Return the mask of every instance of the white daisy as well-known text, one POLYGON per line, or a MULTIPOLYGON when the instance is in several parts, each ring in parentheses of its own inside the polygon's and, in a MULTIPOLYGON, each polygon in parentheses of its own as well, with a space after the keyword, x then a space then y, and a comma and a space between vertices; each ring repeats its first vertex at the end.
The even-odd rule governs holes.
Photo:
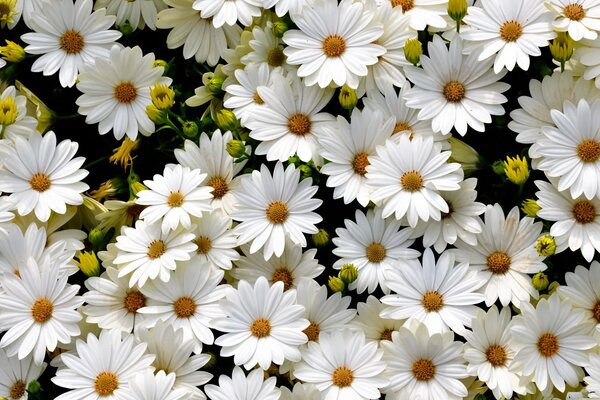
POLYGON ((18 94, 14 86, 8 86, 2 92, 0 96, 0 139, 9 139, 13 141, 19 136, 26 139, 36 133, 37 122, 35 118, 27 115, 27 101, 26 97, 18 94))
POLYGON ((76 295, 80 286, 67 284, 67 275, 59 276, 59 269, 57 265, 38 265, 33 259, 29 259, 26 265, 20 269, 20 278, 13 274, 5 274, 2 280, 3 293, 0 293, 0 310, 2 314, 0 321, 0 331, 5 331, 0 343, 0 347, 5 348, 9 357, 16 355, 21 360, 31 353, 36 364, 41 364, 47 351, 54 351, 59 343, 69 343, 72 336, 79 335, 80 331, 77 322, 81 319, 81 315, 75 310, 84 303, 82 297, 76 295))
MULTIPOLYGON (((184 390, 178 388, 174 388, 175 378, 175 374, 166 374, 163 370, 156 372, 156 374, 150 371, 146 371, 137 375, 130 381, 131 399, 134 400, 173 400, 188 399, 189 394, 184 390)), ((200 398, 205 399, 205 397, 200 398)))
POLYGON ((410 66, 405 68, 405 73, 414 85, 405 95, 407 107, 419 109, 418 119, 430 120, 433 131, 448 135, 454 127, 459 134, 464 136, 469 126, 479 132, 483 132, 486 124, 492 122, 491 115, 503 115, 505 111, 501 104, 508 100, 502 93, 509 89, 511 85, 499 81, 507 71, 498 71, 495 76, 490 69, 492 60, 478 60, 475 53, 463 55, 463 41, 459 38, 453 39, 448 50, 443 39, 436 35, 428 45, 428 55, 420 58, 421 68, 410 66))
POLYGON ((511 303, 518 307, 520 303, 529 301, 530 297, 537 298, 537 292, 531 284, 530 278, 527 274, 537 273, 547 268, 543 261, 544 257, 539 255, 535 247, 537 240, 543 230, 543 224, 529 217, 519 218, 519 210, 516 206, 505 216, 501 206, 497 202, 494 206, 488 204, 485 214, 485 221, 482 233, 477 236, 477 246, 470 245, 458 239, 455 245, 458 249, 454 251, 458 260, 469 264, 486 283, 484 289, 486 305, 489 306, 499 299, 502 305, 506 306, 511 303))
POLYGON ((433 246, 436 251, 440 253, 446 249, 447 245, 453 245, 459 237, 463 242, 473 246, 477 245, 477 235, 482 232, 482 226, 481 221, 477 216, 485 212, 486 208, 484 204, 476 201, 477 193, 475 189, 477 182, 477 178, 470 178, 460 183, 461 188, 457 191, 446 192, 440 190, 440 194, 449 206, 449 213, 443 213, 440 221, 430 220, 425 228, 423 238, 423 246, 428 247, 433 246))
POLYGON ((384 340, 391 341, 393 332, 398 331, 405 321, 398 319, 381 318, 380 314, 383 309, 387 307, 375 296, 369 295, 365 303, 359 302, 357 305, 358 314, 349 324, 350 328, 355 328, 364 332, 367 341, 375 341, 379 343, 384 340))
POLYGON ((219 376, 218 386, 210 384, 205 386, 205 390, 208 396, 212 400, 279 400, 281 392, 276 386, 276 377, 270 377, 264 381, 264 372, 260 369, 256 369, 252 371, 246 376, 241 368, 236 366, 233 370, 231 377, 224 375, 219 376))
POLYGON ((573 387, 578 386, 584 375, 581 367, 587 364, 589 351, 597 345, 596 341, 592 338, 593 323, 586 321, 586 316, 583 312, 573 309, 569 302, 559 301, 559 296, 555 294, 546 299, 540 299, 535 309, 529 302, 521 302, 521 314, 513 317, 510 328, 511 336, 518 350, 513 361, 515 367, 525 377, 529 376, 541 391, 554 387, 563 393, 566 384, 573 387))
POLYGON ((107 210, 96 215, 96 218, 99 222, 97 226, 100 229, 105 232, 114 227, 114 232, 119 233, 122 226, 133 226, 134 222, 138 219, 141 211, 146 207, 135 203, 135 198, 125 202, 120 200, 106 200, 103 204, 107 210))
POLYGON ((598 51, 600 47, 600 40, 588 40, 584 39, 579 42, 580 46, 576 48, 573 54, 573 59, 578 60, 579 61, 580 69, 582 69, 581 74, 577 74, 582 76, 584 80, 593 80, 596 88, 600 88, 600 59, 598 51))
POLYGON ((418 31, 425 30, 427 26, 437 29, 442 29, 446 27, 447 23, 443 17, 447 14, 448 0, 375 0, 379 3, 389 2, 394 8, 401 10, 404 15, 410 20, 410 26, 413 30, 418 31))
MULTIPOLYGON (((212 379, 212 374, 198 370, 210 361, 210 355, 204 354, 192 355, 196 347, 195 341, 185 338, 184 330, 175 328, 172 324, 159 322, 155 327, 149 330, 143 328, 136 332, 136 337, 147 344, 147 352, 156 356, 152 365, 156 368, 155 372, 166 374, 174 377, 171 385, 174 390, 183 392, 187 399, 206 399, 205 394, 198 388, 212 379)), ((147 400, 143 398, 139 400, 147 400)))
POLYGON ((524 3, 519 0, 507 0, 499 3, 493 0, 483 0, 476 6, 468 7, 467 16, 462 20, 472 28, 461 33, 461 37, 467 41, 466 50, 474 54, 478 61, 489 59, 495 54, 494 63, 494 71, 497 75, 504 68, 512 72, 516 63, 522 70, 529 70, 530 56, 541 56, 541 47, 545 47, 556 35, 552 28, 552 21, 555 16, 544 7, 544 0, 532 0, 524 3))
POLYGON ((274 35, 272 28, 272 23, 269 23, 263 28, 256 26, 252 29, 253 39, 249 41, 248 46, 252 49, 239 60, 246 66, 254 64, 261 65, 265 65, 271 69, 281 67, 285 70, 289 70, 292 68, 286 62, 286 57, 283 50, 282 40, 274 35))
POLYGON ((588 200, 596 197, 600 192, 600 99, 590 104, 584 99, 580 99, 577 105, 567 101, 563 104, 563 111, 553 110, 550 113, 555 126, 546 126, 542 128, 543 137, 533 144, 530 152, 541 159, 537 162, 537 168, 545 172, 548 177, 558 178, 557 190, 562 191, 569 190, 571 197, 575 198, 584 195, 588 200))
POLYGON ((272 74, 271 79, 272 83, 271 87, 262 86, 257 88, 258 94, 264 103, 263 107, 255 107, 245 123, 246 127, 251 130, 250 137, 260 142, 255 151, 259 155, 266 154, 268 161, 278 160, 283 162, 295 154, 304 162, 312 160, 318 165, 322 164, 319 154, 320 147, 317 140, 328 129, 333 127, 334 116, 328 113, 320 112, 329 102, 334 94, 334 90, 330 88, 308 87, 298 78, 290 74, 286 77, 276 74, 272 74))
MULTIPOLYGON (((116 45, 111 48, 109 58, 105 59, 96 58, 94 65, 86 65, 81 68, 76 88, 83 93, 76 101, 78 112, 86 117, 86 123, 90 124, 99 123, 98 129, 100 134, 104 135, 112 129, 116 140, 122 140, 126 133, 131 140, 136 140, 138 132, 145 136, 151 135, 155 131, 155 126, 146 113, 146 106, 152 104, 150 93, 150 87, 159 83, 169 86, 172 82, 171 78, 162 77, 163 68, 153 66, 155 60, 154 53, 150 53, 144 56, 138 46, 131 48, 120 48, 116 45)), ((135 0, 149 3, 153 2, 146 0, 135 0)))
POLYGON ((166 4, 161 0, 96 0, 94 7, 97 10, 105 7, 108 15, 116 15, 116 25, 120 27, 126 25, 130 26, 132 30, 143 29, 147 26, 150 30, 155 30, 155 24, 158 12, 166 8, 166 4))
POLYGON ((381 361, 383 353, 374 342, 366 342, 364 333, 347 329, 321 334, 318 342, 309 342, 307 350, 303 352, 303 360, 299 363, 294 371, 294 375, 299 379, 305 382, 312 383, 320 390, 324 399, 353 399, 357 400, 376 399, 380 398, 380 389, 388 385, 388 379, 380 377, 387 365, 381 361))
POLYGON ((141 212, 140 216, 148 225, 161 220, 161 227, 163 234, 182 226, 186 229, 191 229, 192 217, 201 217, 203 213, 212 210, 210 202, 212 198, 213 187, 201 185, 207 175, 198 169, 193 169, 177 164, 165 166, 163 175, 155 174, 152 180, 145 180, 143 184, 150 189, 137 192, 136 204, 148 206, 141 212))
POLYGON ((84 156, 73 158, 78 148, 78 143, 63 139, 57 146, 55 132, 49 131, 43 136, 35 133, 27 140, 17 136, 15 145, 16 151, 8 153, 5 158, 3 168, 0 172, 0 191, 11 193, 9 199, 14 205, 20 215, 25 215, 33 211, 38 219, 42 221, 48 221, 51 210, 61 214, 65 214, 67 205, 79 205, 83 203, 83 199, 80 194, 90 186, 80 181, 88 175, 88 171, 79 169, 85 160, 84 156))
MULTIPOLYGON (((257 88, 260 86, 272 86, 271 71, 268 65, 263 63, 255 65, 253 64, 235 70, 235 77, 238 83, 233 83, 226 86, 223 105, 227 108, 231 109, 239 120, 242 126, 246 126, 246 123, 253 114, 254 110, 264 106, 264 101, 258 93, 257 88)), ((279 74, 281 70, 277 70, 272 74, 279 74)))
POLYGON ((588 319, 596 324, 596 330, 600 330, 600 300, 600 263, 594 260, 590 265, 589 270, 578 264, 573 272, 566 272, 565 277, 566 285, 559 286, 557 290, 561 297, 571 303, 575 309, 583 311, 586 315, 588 319))
POLYGON ((586 388, 590 394, 590 398, 600 398, 600 355, 592 354, 589 358, 589 363, 585 367, 587 374, 584 379, 585 383, 587 384, 586 388))
POLYGON ((194 58, 197 63, 206 63, 212 67, 216 65, 227 48, 235 48, 239 43, 241 28, 237 25, 225 25, 219 28, 215 28, 210 19, 202 18, 198 10, 193 9, 194 0, 163 0, 170 8, 160 11, 157 16, 156 27, 160 29, 171 29, 166 40, 167 48, 173 49, 183 46, 183 55, 185 59, 194 58))
POLYGON ((511 398, 514 392, 524 394, 528 391, 520 382, 520 375, 511 369, 511 363, 516 353, 510 335, 509 326, 511 319, 510 309, 506 307, 499 312, 497 307, 494 305, 486 312, 480 309, 473 320, 472 331, 462 333, 466 340, 464 357, 467 362, 467 372, 477 377, 486 384, 489 389, 493 391, 495 398, 511 398))
POLYGON ((253 285, 259 277, 263 276, 272 284, 281 280, 284 284, 284 290, 297 287, 301 280, 317 278, 326 268, 315 258, 317 251, 316 249, 309 249, 303 252, 302 247, 298 245, 286 245, 284 251, 281 256, 272 256, 266 261, 261 251, 251 254, 249 250, 250 246, 246 244, 240 247, 244 255, 235 263, 236 267, 232 271, 232 276, 239 280, 245 280, 253 285))
POLYGON ((587 261, 591 262, 596 251, 600 252, 600 242, 596 238, 600 237, 600 199, 596 198, 588 200, 582 196, 574 199, 567 193, 558 191, 552 184, 542 181, 534 181, 540 190, 536 192, 537 202, 541 209, 538 213, 538 217, 545 220, 555 222, 550 229, 550 234, 555 238, 558 253, 569 247, 572 251, 580 250, 587 261))
POLYGON ((228 292, 226 300, 220 303, 226 317, 212 319, 212 326, 216 329, 226 333, 215 339, 215 344, 221 347, 220 355, 225 357, 234 356, 234 365, 243 365, 247 369, 253 368, 257 364, 264 370, 268 369, 272 362, 280 366, 286 359, 293 362, 299 361, 301 357, 299 346, 307 342, 307 335, 302 332, 309 326, 309 321, 303 318, 304 307, 296 303, 296 292, 293 288, 284 292, 284 284, 280 281, 270 286, 266 278, 261 277, 256 280, 254 287, 244 280, 239 282, 237 290, 232 289, 228 292))
POLYGON ((200 169, 201 173, 206 174, 206 185, 210 186, 214 189, 212 192, 213 198, 211 203, 214 209, 219 209, 230 215, 236 208, 237 201, 235 194, 240 188, 240 178, 236 177, 243 169, 247 161, 237 162, 226 152, 226 145, 233 137, 231 132, 227 131, 223 133, 218 129, 210 136, 203 132, 200 136, 198 145, 187 139, 184 144, 184 149, 175 149, 174 153, 178 162, 185 167, 193 169, 200 169))
POLYGON ((240 254, 236 251, 237 243, 237 239, 232 232, 232 222, 231 218, 225 215, 218 210, 204 214, 202 218, 193 220, 195 226, 191 231, 195 236, 194 242, 197 246, 197 250, 191 259, 192 262, 199 260, 202 262, 208 262, 215 267, 227 270, 232 268, 232 261, 236 261, 240 258, 240 254))
POLYGON ((387 390, 387 397, 394 396, 393 399, 410 399, 417 398, 421 400, 459 400, 467 396, 467 389, 460 379, 467 377, 463 356, 463 344, 453 340, 454 334, 450 332, 430 334, 425 325, 416 323, 412 329, 403 326, 399 331, 392 334, 392 341, 381 341, 384 352, 383 360, 388 364, 384 375, 390 379, 390 384, 387 390))
POLYGON ((99 337, 89 333, 86 341, 78 339, 76 343, 76 352, 69 352, 61 355, 61 359, 64 364, 51 379, 54 384, 71 390, 57 397, 56 400, 109 398, 115 400, 132 400, 132 394, 129 385, 136 375, 153 370, 151 366, 154 356, 145 353, 146 343, 135 344, 134 335, 128 334, 122 337, 122 333, 117 330, 102 330, 99 337))
POLYGON ((259 16, 261 12, 259 7, 262 6, 262 1, 256 0, 195 0, 193 4, 193 8, 201 11, 202 18, 211 18, 215 28, 219 28, 226 24, 231 26, 235 25, 238 21, 244 26, 250 26, 252 22, 252 18, 259 16))
POLYGON ((555 18, 552 24, 555 30, 561 32, 567 32, 573 40, 578 41, 584 38, 586 39, 593 40, 597 38, 600 27, 600 3, 595 0, 547 0, 544 5, 555 14, 555 18))
POLYGON ((4 349, 0 348, 0 396, 12 400, 26 400, 28 396, 26 390, 30 382, 37 380, 41 376, 45 369, 47 364, 43 363, 37 364, 33 361, 33 357, 30 355, 21 360, 16 357, 9 357, 6 353, 4 349))
POLYGON ((395 142, 388 140, 384 146, 377 146, 377 155, 370 158, 370 165, 366 167, 367 173, 367 182, 373 189, 371 200, 382 207, 382 214, 385 219, 393 213, 398 220, 406 216, 410 226, 414 228, 419 220, 427 221, 431 218, 435 220, 441 220, 441 213, 449 213, 449 206, 439 193, 440 190, 452 191, 461 189, 459 184, 463 179, 463 171, 458 163, 447 163, 451 151, 441 151, 441 144, 433 142, 431 137, 415 137, 411 140, 408 136, 403 135, 395 142), (415 159, 412 154, 419 154, 415 159))
POLYGON ((384 318, 406 319, 405 326, 415 320, 422 322, 431 333, 445 332, 451 330, 459 334, 463 333, 466 327, 470 327, 473 317, 478 309, 475 305, 483 301, 486 297, 477 291, 485 282, 474 271, 470 270, 467 262, 456 265, 454 255, 448 251, 441 254, 436 263, 432 250, 428 248, 424 252, 422 266, 411 266, 407 268, 401 268, 389 279, 388 286, 396 293, 381 297, 381 302, 389 306, 380 312, 380 316, 384 318))
POLYGON ((254 170, 251 176, 241 181, 242 187, 236 195, 238 201, 245 206, 232 215, 233 219, 242 222, 234 228, 234 234, 238 235, 240 245, 252 241, 249 253, 254 253, 264 247, 264 257, 267 261, 273 254, 278 257, 283 254, 287 237, 294 243, 306 247, 306 239, 304 233, 314 234, 319 230, 314 225, 322 221, 322 217, 312 211, 322 205, 322 200, 312 198, 317 191, 318 187, 312 186, 312 178, 307 178, 299 182, 300 172, 291 164, 284 170, 283 166, 279 161, 275 166, 272 176, 264 164, 260 166, 260 171, 254 170))
POLYGON ((34 32, 23 34, 21 38, 27 45, 25 51, 31 54, 42 54, 31 66, 32 72, 43 72, 44 76, 52 75, 58 71, 61 87, 71 87, 75 84, 78 72, 82 65, 93 63, 96 57, 107 59, 109 55, 109 50, 122 35, 119 31, 108 29, 115 23, 115 17, 111 15, 106 16, 106 9, 100 9, 92 13, 93 2, 89 0, 78 0, 74 3, 70 0, 62 0, 58 2, 42 2, 42 7, 33 15, 29 24, 34 32))
POLYGON ((337 116, 337 124, 331 129, 326 129, 317 137, 321 148, 320 155, 329 162, 322 167, 320 172, 328 176, 326 186, 334 188, 333 199, 343 198, 345 205, 356 199, 363 207, 369 204, 371 188, 367 185, 366 168, 369 164, 369 157, 375 155, 377 145, 383 145, 393 132, 393 118, 383 118, 382 112, 372 110, 362 112, 356 108, 352 111, 350 124, 343 116, 337 116))
POLYGON ((311 384, 302 383, 298 382, 293 387, 292 391, 286 387, 281 387, 281 400, 322 400, 321 393, 316 387, 315 385, 311 384))
POLYGON ((159 281, 154 281, 140 289, 147 300, 146 305, 137 311, 146 316, 146 325, 153 328, 159 321, 163 321, 177 329, 182 328, 185 340, 193 339, 196 345, 195 352, 200 353, 202 343, 213 344, 214 336, 210 328, 212 328, 211 320, 224 315, 221 307, 218 302, 225 296, 228 285, 220 285, 224 275, 222 270, 213 269, 207 264, 188 263, 179 267, 172 275, 172 279, 167 283, 159 281))
POLYGON ((145 323, 145 316, 137 311, 146 305, 146 297, 141 293, 137 287, 130 288, 128 284, 128 278, 118 278, 118 270, 113 267, 107 267, 105 272, 99 277, 90 277, 85 281, 85 285, 88 291, 83 294, 86 305, 82 308, 82 312, 87 316, 86 320, 90 323, 96 323, 102 329, 117 329, 125 332, 130 333, 137 329, 145 323))
POLYGON ((191 233, 180 229, 166 233, 161 232, 160 223, 148 224, 142 220, 137 220, 135 228, 127 227, 122 228, 122 234, 117 237, 116 247, 119 251, 113 262, 119 269, 119 277, 131 274, 128 286, 132 287, 136 284, 142 288, 148 279, 153 280, 159 277, 164 282, 168 282, 172 271, 176 269, 177 261, 185 261, 191 259, 191 253, 198 248, 193 242, 195 236, 191 233))
POLYGON ((369 208, 366 214, 357 209, 355 213, 355 223, 347 218, 344 222, 345 228, 336 228, 336 236, 332 240, 336 248, 332 250, 333 254, 341 258, 332 265, 336 269, 341 269, 344 264, 352 264, 358 269, 358 278, 350 284, 350 289, 356 289, 359 294, 366 290, 371 294, 379 285, 385 294, 390 293, 389 280, 397 270, 407 267, 420 256, 420 252, 409 247, 415 242, 411 238, 414 232, 410 227, 402 229, 399 221, 390 218, 384 219, 379 208, 376 212, 369 208))
POLYGON ((355 90, 359 83, 359 78, 368 75, 367 66, 377 63, 379 57, 385 53, 385 48, 375 43, 383 34, 383 24, 373 21, 374 13, 366 8, 362 3, 349 0, 342 0, 339 4, 331 1, 319 0, 312 5, 308 5, 298 14, 292 16, 293 21, 299 29, 288 30, 283 37, 283 41, 289 46, 284 49, 288 64, 299 65, 298 76, 305 78, 306 85, 311 86, 317 83, 323 89, 333 82, 337 86, 347 85, 355 90))

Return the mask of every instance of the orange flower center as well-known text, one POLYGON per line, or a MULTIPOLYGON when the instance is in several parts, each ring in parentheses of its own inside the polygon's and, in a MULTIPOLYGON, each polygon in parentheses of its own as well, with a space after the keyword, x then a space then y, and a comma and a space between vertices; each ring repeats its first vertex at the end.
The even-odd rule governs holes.
POLYGON ((10 387, 9 394, 10 399, 15 400, 20 399, 25 395, 26 389, 26 383, 23 381, 19 379, 10 387))
POLYGON ((271 327, 270 320, 263 318, 258 318, 251 324, 250 330, 253 335, 258 338, 262 338, 266 337, 270 335, 271 327))
POLYGON ((412 370, 413 375, 417 381, 427 382, 434 378, 436 370, 436 368, 432 361, 427 359, 419 359, 413 363, 412 370))
POLYGON ((303 331, 307 336, 309 341, 318 341, 319 336, 320 332, 320 328, 318 324, 313 323, 312 321, 309 326, 303 331))
POLYGON ((40 323, 44 323, 51 319, 53 312, 53 304, 49 299, 45 298, 41 298, 36 300, 32 306, 31 310, 32 316, 35 322, 40 323))
POLYGON ((310 133, 311 129, 311 122, 308 116, 304 114, 298 113, 293 115, 288 118, 288 129, 291 133, 299 136, 303 136, 310 133))
POLYGON ((224 195, 228 193, 229 189, 228 185, 224 178, 218 176, 214 176, 209 179, 208 184, 210 186, 214 189, 212 193, 215 199, 220 199, 224 197, 224 195))
POLYGON ((490 345, 486 351, 486 359, 491 365, 495 367, 504 366, 507 360, 507 354, 506 350, 503 346, 497 345, 490 345))
POLYGON ((137 96, 137 91, 134 85, 130 82, 120 82, 114 89, 114 95, 117 101, 121 103, 126 104, 133 102, 137 96))
POLYGON ((327 57, 339 57, 345 52, 346 48, 346 44, 345 40, 342 36, 338 35, 329 35, 323 40, 322 47, 323 51, 327 57))
POLYGON ((569 20, 579 21, 584 18, 585 14, 585 11, 582 5, 576 3, 572 3, 563 8, 563 12, 566 18, 571 19, 569 20))
POLYGON ((422 176, 419 172, 415 171, 409 171, 404 173, 401 177, 400 182, 404 190, 411 192, 415 192, 420 190, 424 185, 424 181, 422 176))
POLYGON ((274 283, 280 281, 284 283, 284 291, 287 291, 293 284, 294 280, 292 272, 285 266, 282 266, 274 271, 272 275, 272 282, 274 283))
POLYGON ((356 154, 353 159, 352 162, 352 166, 355 173, 360 175, 363 176, 367 173, 366 168, 369 165, 368 154, 364 152, 359 152, 361 153, 356 154))
POLYGON ((395 7, 399 6, 402 8, 402 12, 405 13, 413 8, 414 8, 414 0, 391 0, 391 3, 393 7, 395 7))
POLYGON ((382 244, 377 242, 372 242, 366 249, 366 256, 369 262, 375 263, 379 263, 385 259, 386 255, 386 248, 382 244))
POLYGON ((155 240, 150 243, 148 250, 147 255, 150 259, 157 259, 161 257, 162 255, 166 253, 167 249, 167 247, 164 241, 160 240, 155 240))
POLYGON ((522 25, 518 22, 514 20, 510 21, 506 21, 500 28, 500 36, 504 41, 509 42, 513 42, 517 40, 522 35, 523 31, 522 25))
POLYGON ((342 388, 346 387, 351 386, 354 379, 354 375, 352 370, 351 370, 345 366, 341 366, 336 368, 332 374, 332 383, 336 386, 342 388))
POLYGON ((587 200, 582 200, 577 202, 573 205, 572 212, 573 216, 578 223, 582 224, 586 224, 590 223, 594 221, 596 217, 596 209, 593 203, 587 200))
POLYGON ((123 301, 123 303, 128 312, 133 313, 138 312, 136 311, 146 305, 146 298, 141 292, 137 291, 133 291, 128 293, 127 293, 123 301))
POLYGON ((189 318, 194 315, 196 310, 197 306, 193 298, 187 296, 183 296, 178 299, 174 302, 173 307, 174 311, 178 318, 189 318))
POLYGON ((279 224, 283 223, 287 220, 289 213, 288 208, 286 204, 280 201, 272 201, 268 206, 266 210, 266 216, 268 221, 273 224, 279 224))
POLYGON ((185 197, 179 192, 172 192, 167 198, 167 205, 168 205, 173 208, 180 207, 184 202, 185 197))
POLYGON ((558 353, 559 348, 559 344, 557 336, 551 333, 543 333, 538 339, 537 346, 539 353, 545 357, 551 357, 558 353))
POLYGON ((596 162, 600 157, 600 144, 597 140, 586 139, 581 142, 577 147, 577 152, 578 156, 583 162, 590 163, 596 162))
POLYGON ((511 263, 511 259, 509 255, 504 252, 497 251, 490 254, 487 258, 487 266, 490 271, 494 274, 505 274, 510 269, 511 263))
POLYGON ((105 371, 98 374, 94 381, 94 390, 101 396, 108 396, 112 394, 119 386, 119 382, 118 378, 116 374, 112 372, 105 371))
POLYGON ((428 312, 436 312, 442 308, 444 304, 443 298, 441 294, 437 291, 428 291, 424 294, 421 302, 424 308, 428 312))
POLYGON ((61 48, 68 54, 75 54, 80 53, 84 46, 84 39, 82 35, 78 32, 73 30, 67 30, 61 37, 59 41, 61 48))
POLYGON ((51 181, 48 175, 41 173, 35 173, 29 181, 29 183, 32 189, 38 192, 44 192, 51 187, 51 181))
POLYGON ((212 242, 208 237, 204 236, 198 236, 194 241, 194 242, 198 247, 196 251, 197 254, 201 254, 205 255, 209 253, 212 248, 212 242))
POLYGON ((465 86, 461 83, 457 81, 449 81, 444 87, 442 92, 447 101, 454 103, 459 102, 463 100, 465 96, 466 90, 465 86))

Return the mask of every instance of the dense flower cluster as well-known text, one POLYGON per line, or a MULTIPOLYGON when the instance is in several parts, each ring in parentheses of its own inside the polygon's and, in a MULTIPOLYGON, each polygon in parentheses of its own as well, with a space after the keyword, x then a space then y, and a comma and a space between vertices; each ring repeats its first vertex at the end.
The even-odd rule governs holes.
POLYGON ((600 399, 600 27, 599 0, 0 0, 0 151, 0 400, 363 400, 600 399))

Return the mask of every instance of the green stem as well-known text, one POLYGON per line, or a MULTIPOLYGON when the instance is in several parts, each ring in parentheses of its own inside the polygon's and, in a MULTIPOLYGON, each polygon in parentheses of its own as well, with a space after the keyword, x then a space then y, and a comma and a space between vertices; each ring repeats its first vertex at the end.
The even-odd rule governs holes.
POLYGON ((99 163, 109 158, 109 156, 104 156, 89 163, 83 166, 83 169, 89 169, 90 167, 94 166, 99 163))

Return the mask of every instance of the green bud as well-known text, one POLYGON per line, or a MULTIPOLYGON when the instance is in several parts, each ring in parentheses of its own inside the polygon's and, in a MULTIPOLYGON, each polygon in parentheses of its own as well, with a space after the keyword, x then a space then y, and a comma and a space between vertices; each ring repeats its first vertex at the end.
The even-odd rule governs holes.
POLYGON ((330 242, 330 236, 328 232, 324 229, 321 228, 317 233, 313 234, 311 238, 312 238, 313 243, 317 248, 321 248, 327 246, 330 242))
POLYGON ((492 169, 494 173, 500 176, 505 176, 505 171, 504 162, 501 160, 496 160, 492 165, 492 169))
POLYGON ((215 113, 215 122, 220 129, 225 131, 229 130, 230 131, 236 131, 239 127, 239 122, 236 117, 234 113, 230 110, 223 108, 215 113))
POLYGON ((345 286, 344 282, 341 278, 332 276, 330 276, 328 281, 328 285, 330 289, 334 292, 343 292, 345 288, 345 286))
POLYGON ((349 284, 355 281, 358 277, 358 271, 354 264, 344 264, 342 267, 339 275, 342 280, 347 284, 349 284))
POLYGON ((473 400, 486 400, 486 399, 485 395, 484 395, 480 393, 476 395, 473 400))
POLYGON ((415 66, 419 64, 420 57, 423 53, 423 48, 421 42, 416 38, 406 40, 404 50, 404 54, 407 61, 411 62, 415 66))
POLYGON ((341 107, 347 110, 353 109, 356 105, 358 100, 357 95, 355 90, 351 88, 344 84, 340 89, 338 100, 341 107))
POLYGON ((128 21, 125 21, 125 22, 117 26, 118 30, 121 31, 124 36, 130 35, 134 30, 131 25, 128 21))
POLYGON ((105 239, 105 234, 100 228, 96 227, 89 232, 88 236, 88 240, 92 245, 95 249, 99 249, 103 248, 105 239))
POLYGON ((313 173, 312 168, 305 164, 303 164, 298 167, 301 173, 301 179, 305 179, 311 177, 313 173))
POLYGON ((298 156, 297 155, 293 155, 295 156, 291 156, 288 160, 288 163, 293 164, 298 167, 299 166, 301 162, 298 156))
POLYGON ((194 139, 198 137, 199 130, 198 126, 195 122, 191 121, 185 121, 182 123, 182 127, 183 133, 185 137, 190 139, 194 139))
POLYGON ((159 109, 157 107, 152 104, 146 106, 146 113, 152 122, 158 125, 161 125, 166 123, 168 116, 167 110, 159 109))
POLYGON ((30 382, 27 387, 27 393, 33 395, 39 393, 41 390, 41 384, 36 380, 34 380, 30 382))
POLYGON ((276 37, 281 38, 288 29, 288 25, 285 21, 281 20, 273 23, 272 30, 272 32, 276 37))
POLYGON ((235 158, 239 158, 245 155, 246 151, 245 146, 243 141, 233 139, 226 143, 226 150, 231 157, 235 158))
POLYGON ((221 93, 222 91, 222 86, 224 81, 224 77, 220 76, 212 76, 212 77, 208 79, 208 81, 205 86, 213 95, 217 95, 221 93))
POLYGON ((466 16, 467 10, 468 5, 466 0, 449 0, 448 5, 448 14, 454 21, 459 22, 466 16))
POLYGON ((214 353, 210 352, 207 352, 203 354, 206 354, 210 356, 210 358, 209 360, 204 366, 205 369, 209 369, 215 366, 217 362, 217 359, 214 353))
POLYGON ((549 280, 547 275, 542 272, 538 272, 533 276, 532 281, 532 285, 536 290, 541 291, 545 290, 549 285, 549 280))

